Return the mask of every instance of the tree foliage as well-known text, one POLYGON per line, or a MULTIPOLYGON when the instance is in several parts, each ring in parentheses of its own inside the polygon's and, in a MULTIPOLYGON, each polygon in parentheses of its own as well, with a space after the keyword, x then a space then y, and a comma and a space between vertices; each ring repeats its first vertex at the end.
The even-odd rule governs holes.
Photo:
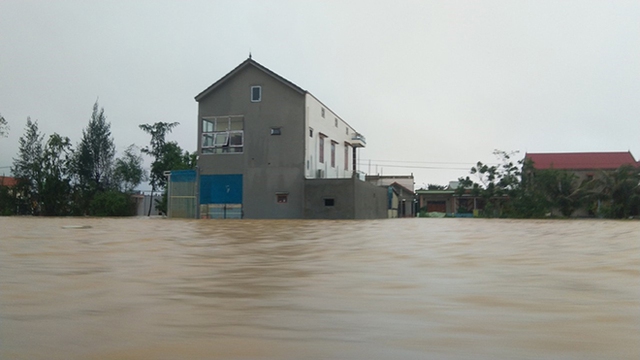
POLYGON ((149 179, 153 191, 159 190, 163 189, 166 183, 164 172, 170 170, 169 163, 166 152, 171 149, 167 149, 166 135, 171 132, 173 128, 180 124, 177 122, 170 123, 164 122, 157 122, 153 124, 142 124, 138 127, 151 136, 150 144, 142 149, 142 152, 152 157, 153 157, 149 179))
POLYGON ((598 199, 602 205, 600 210, 604 217, 619 218, 623 218, 640 215, 640 168, 636 168, 629 166, 623 166, 613 172, 605 173, 600 178, 597 184, 601 186, 601 191, 598 199))
POLYGON ((612 172, 602 171, 596 179, 590 177, 582 179, 572 172, 555 169, 536 169, 533 164, 522 159, 516 163, 510 160, 515 152, 509 153, 497 150, 493 153, 500 159, 500 165, 489 165, 479 162, 469 171, 479 179, 475 181, 468 177, 459 179, 460 185, 456 192, 457 196, 468 195, 479 197, 485 202, 484 216, 497 216, 527 218, 534 218, 546 216, 556 210, 565 217, 573 216, 578 209, 588 209, 593 216, 620 218, 640 215, 640 167, 624 166, 612 172))
POLYGON ((443 185, 433 184, 428 184, 427 186, 427 190, 445 190, 446 188, 447 187, 443 185))
POLYGON ((501 163, 498 165, 491 165, 485 164, 479 161, 476 166, 471 168, 470 173, 477 176, 478 182, 473 181, 470 177, 463 178, 459 178, 459 185, 456 191, 457 196, 461 196, 468 192, 473 196, 481 197, 485 204, 485 213, 489 216, 506 216, 505 211, 510 212, 510 208, 504 208, 510 206, 509 199, 517 195, 521 190, 521 185, 520 181, 522 161, 514 163, 512 158, 517 152, 507 152, 496 149, 493 153, 501 163))
POLYGON ((75 191, 76 203, 79 214, 91 214, 90 206, 94 196, 98 193, 110 190, 112 186, 112 181, 113 163, 115 155, 115 146, 114 141, 111 135, 110 124, 106 121, 106 117, 104 113, 104 108, 100 108, 97 100, 94 104, 92 114, 87 127, 83 130, 81 140, 76 149, 73 160, 73 168, 76 182, 75 191))
POLYGON ((8 133, 9 128, 7 120, 0 114, 0 137, 6 137, 8 133))
MULTIPOLYGON (((0 186, 0 215, 25 214, 56 216, 74 215, 115 216, 134 215, 136 203, 132 201, 132 193, 137 186, 148 179, 140 152, 153 156, 153 171, 152 184, 154 191, 166 188, 165 171, 194 168, 197 154, 183 151, 176 142, 166 142, 165 137, 178 123, 162 123, 140 125, 140 128, 151 135, 150 145, 141 150, 133 144, 126 149, 121 157, 116 159, 115 143, 104 111, 96 100, 88 125, 82 132, 82 138, 74 149, 69 138, 54 132, 43 145, 44 135, 38 130, 38 123, 28 118, 24 134, 19 141, 20 147, 11 167, 12 174, 19 180, 17 187, 0 186)), ((0 114, 0 136, 5 136, 8 129, 7 121, 0 114)), ((166 211, 166 197, 161 204, 161 211, 166 211)))
MULTIPOLYGON (((170 123, 164 122, 157 122, 153 124, 142 124, 138 127, 151 136, 150 144, 141 150, 142 152, 152 157, 151 170, 149 176, 149 182, 152 187, 151 198, 155 192, 164 189, 166 185, 165 171, 172 170, 175 154, 175 150, 173 145, 168 145, 166 141, 166 135, 171 132, 173 128, 180 124, 177 122, 170 123)), ((166 213, 166 201, 163 200, 158 209, 166 213)), ((151 214, 151 203, 147 214, 151 214)))
POLYGON ((105 191, 97 193, 92 199, 90 207, 90 211, 93 216, 108 216, 112 217, 117 216, 131 216, 135 214, 135 204, 130 195, 116 190, 105 191))
POLYGON ((68 215, 72 213, 72 190, 71 179, 72 175, 70 171, 73 151, 70 139, 55 133, 49 137, 43 155, 43 184, 41 192, 42 210, 44 215, 55 216, 68 215))
POLYGON ((115 155, 115 146, 113 138, 111 136, 110 123, 107 122, 104 113, 104 108, 99 108, 97 100, 93 107, 93 111, 89 122, 87 128, 83 129, 83 133, 82 138, 77 148, 75 162, 75 169, 81 185, 93 192, 98 191, 106 191, 111 186, 111 179, 113 162, 115 155))
POLYGON ((28 117, 24 135, 19 140, 19 144, 18 157, 13 159, 13 166, 10 168, 14 176, 19 179, 19 184, 18 191, 22 194, 21 201, 19 205, 21 213, 30 214, 38 214, 40 209, 39 202, 39 195, 41 192, 43 181, 42 163, 43 157, 43 136, 39 130, 37 121, 32 122, 30 117, 28 117))
POLYGON ((120 191, 127 193, 131 192, 143 181, 147 179, 147 175, 142 166, 143 160, 136 146, 132 144, 125 151, 124 155, 116 160, 114 170, 114 181, 117 185, 120 191))

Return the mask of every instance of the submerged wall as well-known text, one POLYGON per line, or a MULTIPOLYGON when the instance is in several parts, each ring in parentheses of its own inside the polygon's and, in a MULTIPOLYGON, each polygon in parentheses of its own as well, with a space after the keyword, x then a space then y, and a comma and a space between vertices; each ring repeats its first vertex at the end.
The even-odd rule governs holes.
POLYGON ((356 178, 346 179, 305 179, 305 192, 304 217, 310 219, 374 219, 387 217, 387 192, 385 188, 376 186, 366 182, 361 181, 356 178))

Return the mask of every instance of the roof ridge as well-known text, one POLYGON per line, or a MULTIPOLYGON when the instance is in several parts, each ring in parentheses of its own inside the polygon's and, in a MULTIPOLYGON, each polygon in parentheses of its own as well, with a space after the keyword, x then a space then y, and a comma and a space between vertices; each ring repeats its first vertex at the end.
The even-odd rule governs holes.
POLYGON ((248 58, 204 90, 194 97, 196 101, 198 101, 230 78, 246 66, 251 65, 255 67, 276 79, 300 93, 307 93, 307 91, 303 89, 294 83, 279 75, 256 61, 251 57, 248 58))

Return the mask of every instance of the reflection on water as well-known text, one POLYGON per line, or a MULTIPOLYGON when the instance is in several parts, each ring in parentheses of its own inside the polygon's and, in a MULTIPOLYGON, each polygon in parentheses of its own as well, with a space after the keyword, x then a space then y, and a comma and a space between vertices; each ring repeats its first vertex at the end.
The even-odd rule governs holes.
POLYGON ((0 359, 499 359, 640 359, 640 221, 513 221, 465 219, 409 219, 366 221, 195 221, 156 219, 0 218, 0 359))

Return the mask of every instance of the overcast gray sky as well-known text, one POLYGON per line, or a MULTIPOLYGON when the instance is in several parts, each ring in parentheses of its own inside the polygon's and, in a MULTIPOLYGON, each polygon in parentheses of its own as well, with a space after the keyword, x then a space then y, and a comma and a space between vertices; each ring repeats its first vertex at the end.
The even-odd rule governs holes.
POLYGON ((50 1, 0 0, 0 112, 11 126, 9 137, 0 139, 0 174, 7 174, 29 115, 47 136, 56 132, 78 142, 97 98, 109 119, 119 154, 132 142, 143 147, 149 140, 137 125, 160 121, 181 123, 169 137, 188 151, 196 151, 197 105, 193 97, 246 59, 251 51, 255 60, 312 93, 367 138, 367 147, 359 153, 365 170, 386 175, 415 173, 417 187, 430 183, 444 184, 466 174, 475 161, 494 162, 493 149, 524 152, 629 151, 640 158, 640 1, 297 1, 50 1))

